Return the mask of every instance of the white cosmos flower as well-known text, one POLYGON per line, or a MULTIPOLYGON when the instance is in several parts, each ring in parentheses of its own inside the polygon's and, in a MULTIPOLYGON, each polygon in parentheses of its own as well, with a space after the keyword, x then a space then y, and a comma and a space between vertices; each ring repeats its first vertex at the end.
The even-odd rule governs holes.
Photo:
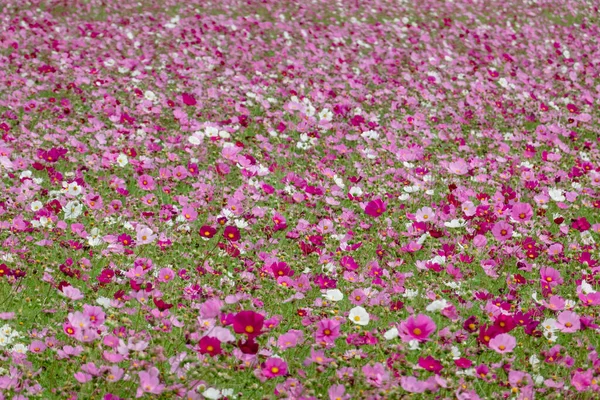
POLYGON ((121 167, 125 167, 128 163, 128 158, 125 154, 121 153, 117 158, 116 160, 117 164, 121 167))
POLYGON ((361 196, 363 193, 362 189, 360 187, 354 186, 351 188, 350 188, 349 192, 352 196, 357 197, 361 196))
POLYGON ((88 238, 88 244, 91 246, 97 246, 103 243, 103 239, 102 239, 99 231, 98 228, 93 228, 91 231, 90 235, 88 238))
POLYGON ((336 301, 341 301, 344 297, 343 293, 338 289, 330 289, 326 291, 326 293, 322 295, 328 300, 338 302, 336 301))
POLYGON ((529 362, 532 367, 536 367, 540 363, 540 359, 534 354, 529 358, 529 362))
POLYGON ((447 307, 448 306, 448 302, 444 299, 439 299, 441 300, 436 300, 426 307, 426 310, 430 312, 440 311, 447 307))
POLYGON ((553 188, 555 189, 550 189, 549 188, 548 193, 552 200, 553 200, 556 202, 561 202, 566 200, 566 198, 563 194, 563 192, 561 189, 553 188))
POLYGON ((76 201, 69 201, 63 208, 63 210, 65 214, 64 218, 67 219, 75 219, 81 215, 83 210, 83 208, 82 204, 76 201))
POLYGON ((333 114, 326 108, 324 109, 318 113, 318 116, 320 121, 329 121, 333 118, 333 114))
POLYGON ((554 334, 558 329, 556 320, 552 318, 547 318, 549 319, 544 320, 540 325, 542 329, 543 333, 546 338, 549 338, 549 336, 553 336, 554 334))
POLYGON ((221 398, 222 396, 220 390, 213 388, 208 388, 201 394, 206 398, 212 400, 217 400, 221 398))
POLYGON ((206 127, 204 132, 205 136, 209 137, 215 137, 219 136, 219 132, 218 128, 210 126, 206 127))
POLYGON ((39 201, 34 201, 30 206, 31 210, 35 212, 39 211, 43 206, 43 204, 39 201))
POLYGON ((408 342, 409 348, 409 350, 418 350, 419 348, 419 341, 414 339, 408 342))
POLYGON ((366 326, 369 322, 370 318, 368 313, 367 312, 363 307, 357 306, 350 310, 350 312, 348 318, 354 323, 358 325, 366 326))
POLYGON ((156 96, 152 91, 148 90, 144 93, 145 100, 146 99, 150 101, 155 101, 157 97, 156 96))
POLYGON ((96 303, 105 308, 107 308, 111 307, 111 301, 109 298, 103 297, 99 297, 96 301, 96 303))
POLYGON ((466 225, 466 221, 464 219, 460 218, 458 219, 454 219, 448 222, 445 222, 444 225, 449 228, 458 228, 463 227, 466 225))
POLYGON ((82 192, 82 188, 75 182, 68 183, 63 181, 62 186, 64 191, 69 195, 75 197, 81 194, 82 192))
POLYGON ((247 221, 242 219, 236 219, 235 218, 234 223, 239 229, 244 229, 248 227, 249 225, 247 221))
POLYGON ((379 137, 379 133, 376 132, 372 130, 369 130, 364 132, 360 135, 364 138, 372 139, 373 140, 377 140, 379 137))
POLYGON ((399 336, 399 332, 397 328, 394 327, 385 332, 384 335, 383 335, 386 340, 392 340, 398 337, 399 336))
POLYGON ((596 292, 591 285, 584 280, 582 280, 581 285, 581 289, 584 294, 596 293, 594 292, 596 292))
POLYGON ((402 296, 403 297, 411 299, 417 296, 418 294, 418 290, 408 289, 406 289, 402 296))
POLYGON ((460 358, 461 353, 457 346, 452 346, 451 349, 451 353, 453 357, 453 359, 457 359, 460 358))
POLYGON ((19 344, 14 345, 11 350, 13 352, 19 353, 22 354, 26 354, 28 349, 26 348, 28 347, 23 344, 19 343, 19 344))

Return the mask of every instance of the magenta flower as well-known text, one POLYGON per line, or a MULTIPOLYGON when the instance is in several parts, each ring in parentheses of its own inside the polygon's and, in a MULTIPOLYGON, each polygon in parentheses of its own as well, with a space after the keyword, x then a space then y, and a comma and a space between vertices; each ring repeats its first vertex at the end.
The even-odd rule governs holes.
POLYGON ((425 342, 430 340, 429 337, 436 329, 436 324, 431 318, 424 314, 420 314, 414 317, 412 315, 400 323, 399 335, 404 342, 408 342, 412 340, 416 340, 420 342, 425 342))
POLYGON ((386 210, 386 206, 384 202, 380 199, 376 199, 372 201, 371 201, 366 205, 365 209, 365 213, 370 216, 375 218, 378 217, 383 214, 386 210))
POLYGON ((514 221, 522 223, 531 220, 533 214, 533 210, 530 204, 526 203, 515 203, 512 208, 511 212, 511 216, 514 221))
POLYGON ((516 346, 516 341, 515 337, 511 335, 506 333, 502 333, 492 338, 489 342, 489 347, 493 349, 497 352, 502 354, 511 352, 516 346))
POLYGON ((261 369, 263 375, 268 378, 274 378, 279 376, 283 376, 287 374, 287 363, 280 358, 270 357, 262 364, 261 369))
POLYGON ((504 221, 500 221, 493 225, 492 232, 496 240, 503 242, 511 238, 512 236, 513 230, 512 226, 508 223, 504 221))
POLYGON ((426 369, 428 371, 436 373, 434 374, 439 374, 443 368, 443 367, 440 361, 435 359, 431 356, 428 356, 424 358, 420 357, 418 361, 418 365, 422 368, 426 369))
POLYGON ((195 98, 192 94, 188 93, 182 93, 182 100, 185 105, 190 106, 194 106, 198 103, 197 102, 195 98))
POLYGON ((565 310, 558 314, 557 319, 557 327, 561 332, 566 333, 572 333, 577 331, 581 328, 580 318, 577 314, 571 311, 565 310))

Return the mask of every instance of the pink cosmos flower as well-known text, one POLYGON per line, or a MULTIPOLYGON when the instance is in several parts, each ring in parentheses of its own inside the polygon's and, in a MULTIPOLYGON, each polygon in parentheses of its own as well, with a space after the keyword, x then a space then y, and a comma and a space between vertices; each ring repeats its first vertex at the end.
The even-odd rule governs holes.
POLYGON ((198 214, 194 207, 188 206, 184 207, 183 207, 181 216, 182 215, 185 219, 186 221, 191 222, 195 221, 197 219, 198 215, 198 214))
POLYGON ((547 283, 551 287, 559 285, 563 283, 563 280, 561 276, 559 271, 551 267, 541 267, 540 272, 541 280, 547 283))
POLYGON ((84 297, 80 290, 72 286, 68 285, 62 288, 62 294, 66 297, 72 300, 79 300, 84 298, 84 297))
POLYGON ((561 312, 557 317, 557 327, 561 332, 566 333, 572 333, 578 331, 581 326, 579 315, 574 312, 566 310, 561 312))
POLYGON ((459 159, 455 161, 450 163, 449 163, 447 168, 449 172, 458 175, 463 175, 467 174, 469 170, 469 166, 467 162, 463 159, 459 159))
POLYGON ((575 371, 571 379, 571 383, 576 390, 580 392, 588 391, 592 385, 594 378, 594 371, 591 369, 581 371, 575 371))
POLYGON ((424 207, 416 211, 415 218, 416 222, 430 222, 434 219, 435 214, 432 208, 428 207, 424 207))
POLYGON ((176 274, 175 273, 172 269, 168 268, 162 268, 159 272, 158 277, 158 281, 161 282, 165 283, 170 281, 174 278, 176 274))
POLYGON ((512 208, 511 215, 512 219, 518 222, 522 223, 531 220, 533 214, 533 210, 530 204, 526 203, 515 203, 512 208))
POLYGON ((137 390, 136 397, 142 397, 144 393, 157 394, 161 394, 166 386, 160 383, 159 376, 159 371, 156 367, 152 367, 147 371, 141 371, 137 373, 140 379, 140 385, 137 390))
POLYGON ((386 210, 386 206, 384 202, 380 199, 376 199, 372 201, 371 201, 366 205, 365 209, 365 213, 370 216, 375 218, 378 217, 383 214, 386 210))
POLYGON ((310 357, 305 360, 303 364, 306 366, 313 364, 311 363, 316 363, 320 365, 325 365, 335 360, 326 356, 324 350, 319 350, 311 349, 310 357))
POLYGON ((204 302, 200 307, 200 313, 201 317, 207 319, 212 318, 216 318, 220 313, 220 311, 224 304, 223 301, 216 297, 204 302))
POLYGON ((376 363, 373 365, 368 364, 363 366, 362 371, 368 383, 376 387, 382 387, 389 379, 389 373, 386 368, 382 363, 376 363))
POLYGON ((354 305, 361 305, 367 300, 367 296, 363 290, 361 289, 356 289, 350 294, 349 298, 350 302, 354 305))
POLYGON ((328 319, 321 319, 317 324, 317 329, 315 335, 315 340, 318 342, 330 343, 334 343, 336 338, 340 335, 340 322, 334 320, 328 319))
POLYGON ((287 363, 280 358, 270 357, 262 364, 261 369, 263 375, 268 378, 274 378, 278 376, 283 376, 287 374, 287 363))
POLYGON ((516 346, 516 341, 515 337, 507 333, 503 333, 496 336, 489 341, 489 347, 493 349, 497 352, 502 354, 511 352, 516 346))
POLYGON ((45 351, 47 347, 45 343, 41 341, 37 340, 35 340, 31 342, 29 346, 29 351, 31 351, 33 353, 41 353, 45 351))
POLYGON ((280 349, 283 350, 297 346, 299 342, 303 339, 303 331, 293 329, 281 335, 278 339, 277 344, 280 349))
POLYGON ((151 191, 155 189, 155 182, 153 177, 149 175, 145 174, 138 177, 138 185, 141 189, 149 191, 151 191))
POLYGON ((417 340, 420 342, 425 342, 430 340, 429 337, 436 329, 436 324, 431 318, 424 314, 420 314, 414 317, 412 315, 400 323, 399 335, 404 342, 408 342, 412 340, 417 340))
POLYGON ((417 377, 411 376, 404 376, 400 378, 400 384, 402 388, 406 391, 410 393, 423 393, 428 390, 436 390, 437 386, 434 381, 429 380, 421 381, 416 378, 417 377))
POLYGON ((92 306, 88 304, 84 304, 83 309, 83 316, 88 319, 91 327, 99 328, 106 320, 106 315, 101 307, 96 306, 92 306))
POLYGON ((153 242, 156 239, 157 235, 148 227, 144 225, 138 225, 136 228, 136 242, 138 245, 149 244, 153 242))
POLYGON ((511 238, 512 236, 513 230, 512 226, 508 223, 504 221, 500 221, 493 225, 492 232, 496 240, 503 242, 511 238))
POLYGON ((345 389, 344 385, 340 384, 335 384, 331 386, 330 386, 328 390, 329 400, 346 400, 350 399, 350 396, 346 395, 345 394, 345 389))

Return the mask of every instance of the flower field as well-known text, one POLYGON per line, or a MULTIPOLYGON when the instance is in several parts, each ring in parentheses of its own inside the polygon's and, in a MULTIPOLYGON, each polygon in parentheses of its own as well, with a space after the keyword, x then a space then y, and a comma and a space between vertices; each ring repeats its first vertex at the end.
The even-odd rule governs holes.
POLYGON ((120 0, 5 0, 0 9, 0 399, 417 399, 591 399, 600 397, 600 125, 600 23, 596 1, 456 0, 452 1, 254 0, 120 0))

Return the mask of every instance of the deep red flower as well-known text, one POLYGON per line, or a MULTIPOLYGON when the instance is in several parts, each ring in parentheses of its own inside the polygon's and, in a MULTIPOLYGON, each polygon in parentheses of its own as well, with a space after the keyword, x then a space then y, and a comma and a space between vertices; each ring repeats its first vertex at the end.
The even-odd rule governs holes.
POLYGON ((259 335, 264 324, 264 317, 260 314, 250 310, 244 310, 246 311, 241 311, 236 314, 233 319, 233 327, 235 332, 239 334, 244 334, 250 337, 254 337, 259 335))
POLYGON ((202 354, 208 354, 212 357, 221 354, 222 351, 221 346, 221 342, 216 338, 205 336, 200 339, 198 344, 199 352, 202 354))
POLYGON ((286 276, 290 276, 290 277, 294 275, 295 271, 290 268, 285 262, 278 262, 270 265, 270 268, 272 273, 275 278, 286 276))
POLYGON ((479 334, 477 340, 481 343, 487 346, 489 346, 489 341, 493 338, 501 333, 501 332, 497 327, 493 326, 488 327, 485 323, 484 325, 480 326, 479 330, 479 334))
POLYGON ((475 316, 470 316, 470 317, 466 319, 463 325, 463 328, 469 332, 472 333, 476 332, 479 326, 479 322, 475 316))
POLYGON ((238 228, 234 226, 226 226, 223 234, 226 239, 232 241, 237 241, 241 238, 240 232, 238 228))
POLYGON ((204 238, 212 238, 216 233, 217 232, 216 229, 210 226, 205 225, 201 227, 199 231, 200 236, 204 238))
POLYGON ((254 338, 250 337, 245 341, 239 341, 238 344, 239 349, 245 354, 255 354, 259 351, 259 346, 254 339, 254 338))
POLYGON ((160 298, 153 298, 153 301, 155 305, 161 312, 169 309, 173 307, 173 304, 167 303, 163 300, 160 298))

